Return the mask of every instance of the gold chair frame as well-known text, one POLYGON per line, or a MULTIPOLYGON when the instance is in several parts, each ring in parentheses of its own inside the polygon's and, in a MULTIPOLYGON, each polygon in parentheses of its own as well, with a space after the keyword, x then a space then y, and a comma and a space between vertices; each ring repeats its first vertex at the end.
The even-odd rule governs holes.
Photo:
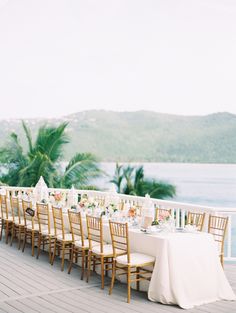
POLYGON ((8 199, 6 195, 0 195, 1 214, 1 226, 0 241, 2 238, 3 230, 5 230, 5 243, 8 244, 8 239, 13 227, 13 218, 9 212, 8 203, 8 199))
POLYGON ((32 201, 23 199, 22 201, 22 205, 24 220, 25 225, 24 230, 24 239, 23 243, 22 252, 24 252, 27 240, 28 239, 30 239, 31 243, 31 255, 34 256, 35 248, 35 240, 36 238, 38 242, 39 232, 38 223, 36 217, 36 213, 33 209, 32 201), (30 209, 34 211, 34 215, 32 217, 31 215, 27 213, 27 209, 30 209))
POLYGON ((72 249, 70 262, 68 272, 69 275, 71 272, 72 267, 73 263, 75 257, 75 259, 76 264, 78 261, 78 257, 81 257, 81 265, 82 269, 81 274, 81 279, 82 281, 84 276, 85 266, 87 269, 88 261, 88 255, 89 247, 85 246, 84 241, 84 234, 82 220, 81 213, 79 212, 74 212, 70 210, 68 210, 68 215, 70 227, 70 229, 72 236, 73 243, 72 244, 72 249), (80 241, 81 242, 81 246, 80 247, 76 246, 76 241, 80 241))
POLYGON ((130 264, 131 259, 130 258, 130 249, 128 231, 128 223, 120 223, 109 221, 113 250, 114 255, 112 267, 112 278, 109 293, 111 296, 114 285, 117 269, 122 272, 117 273, 117 275, 127 275, 127 302, 130 303, 131 293, 131 283, 136 281, 136 288, 139 292, 140 288, 140 281, 145 280, 150 281, 151 277, 150 274, 153 272, 143 267, 150 266, 154 266, 154 262, 149 263, 138 264, 138 266, 130 264), (127 264, 119 264, 116 259, 117 255, 117 250, 123 250, 125 255, 127 255, 127 264))
POLYGON ((53 255, 51 261, 51 265, 53 265, 55 259, 56 253, 57 250, 58 252, 59 257, 62 251, 61 266, 61 271, 65 270, 64 269, 65 258, 66 254, 69 254, 69 259, 71 259, 72 245, 72 237, 71 235, 71 239, 67 239, 66 236, 69 235, 65 233, 64 222, 62 208, 52 206, 53 219, 54 223, 55 240, 54 244, 53 255), (59 239, 58 236, 62 236, 59 239))
POLYGON ((39 225, 39 232, 38 245, 37 260, 39 257, 41 249, 41 244, 43 247, 43 252, 45 248, 45 245, 48 245, 49 261, 51 263, 52 256, 52 252, 55 242, 54 227, 53 229, 53 233, 51 233, 52 230, 50 224, 50 219, 49 208, 48 204, 42 203, 36 203, 37 212, 37 216, 39 225))
POLYGON ((22 236, 24 233, 25 225, 23 216, 21 213, 20 207, 20 203, 19 198, 11 195, 10 198, 11 208, 13 220, 12 231, 11 241, 11 245, 12 245, 14 237, 17 236, 18 238, 18 251, 21 247, 21 242, 22 236))
POLYGON ((203 213, 193 212, 188 212, 187 217, 187 222, 186 224, 192 225, 196 226, 198 231, 202 231, 203 229, 205 219, 205 215, 207 214, 203 213))
POLYGON ((222 265, 223 268, 224 266, 224 244, 226 233, 227 228, 228 224, 228 217, 217 216, 209 215, 208 230, 208 232, 212 234, 213 235, 215 240, 220 246, 220 254, 219 252, 220 261, 222 265))
POLYGON ((103 236, 103 226, 102 217, 96 217, 87 215, 86 218, 87 224, 87 228, 89 244, 88 263, 87 278, 87 282, 89 282, 91 269, 91 264, 93 261, 93 271, 95 271, 96 265, 100 265, 101 267, 101 289, 104 289, 104 276, 106 275, 107 277, 109 270, 113 270, 112 269, 111 265, 110 267, 108 266, 112 264, 113 256, 113 252, 111 255, 107 256, 108 255, 103 255, 104 249, 103 250, 104 245, 103 236), (97 254, 92 251, 93 247, 93 243, 94 243, 97 242, 100 246, 100 254, 97 254))

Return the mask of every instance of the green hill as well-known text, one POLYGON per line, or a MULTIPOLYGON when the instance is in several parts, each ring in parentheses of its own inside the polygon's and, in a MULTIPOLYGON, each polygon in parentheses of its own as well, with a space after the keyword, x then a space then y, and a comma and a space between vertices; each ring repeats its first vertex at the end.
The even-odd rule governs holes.
MULTIPOLYGON (((181 116, 155 113, 146 111, 128 112, 94 111, 86 111, 70 115, 60 119, 28 119, 26 121, 34 133, 41 124, 46 123, 57 124, 65 120, 69 122, 67 131, 71 138, 71 145, 69 143, 64 157, 68 158, 77 151, 89 151, 94 153, 103 161, 124 161, 129 162, 134 161, 145 162, 180 162, 223 163, 236 163, 236 115, 225 113, 218 113, 205 116, 181 116)), ((13 130, 22 135, 21 120, 1 120, 0 139, 2 144, 6 142, 7 138, 13 130)))

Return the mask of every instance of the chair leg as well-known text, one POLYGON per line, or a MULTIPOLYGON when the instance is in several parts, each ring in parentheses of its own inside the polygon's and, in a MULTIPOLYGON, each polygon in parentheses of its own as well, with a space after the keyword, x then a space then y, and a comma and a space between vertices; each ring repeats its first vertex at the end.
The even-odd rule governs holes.
POLYGON ((31 251, 32 249, 31 253, 32 251, 32 256, 34 256, 34 247, 35 239, 35 235, 34 231, 32 231, 31 240, 31 251))
POLYGON ((112 268, 112 276, 111 283, 109 291, 109 295, 113 294, 112 293, 112 291, 114 286, 116 271, 116 263, 115 259, 113 259, 112 268))
POLYGON ((51 260, 51 265, 53 265, 55 258, 56 253, 57 243, 56 239, 55 238, 53 253, 51 260))
POLYGON ((72 273, 71 272, 72 267, 73 263, 74 255, 75 253, 74 246, 73 244, 70 256, 70 261, 68 270, 68 274, 72 273))
POLYGON ((127 303, 130 303, 131 286, 130 277, 130 268, 128 265, 127 270, 127 303))
MULTIPOLYGON (((136 282, 136 288, 138 292, 140 289, 140 281, 138 280, 136 282)), ((138 266, 137 269, 136 279, 138 279, 141 277, 139 275, 140 269, 138 266)))
POLYGON ((21 226, 19 226, 18 240, 18 250, 20 250, 21 244, 21 226))
POLYGON ((104 289, 104 269, 105 271, 104 266, 104 257, 101 257, 101 289, 104 289))
POLYGON ((24 239, 23 243, 22 252, 24 252, 27 238, 27 230, 25 229, 24 235, 24 239))
POLYGON ((12 245, 15 234, 15 225, 13 222, 12 227, 12 231, 10 245, 11 247, 12 245))
POLYGON ((224 268, 224 256, 222 255, 220 255, 220 260, 223 270, 224 268))
POLYGON ((36 258, 38 259, 40 254, 41 246, 41 241, 42 237, 41 239, 41 234, 39 234, 38 239, 38 243, 37 256, 36 258))
POLYGON ((49 257, 49 263, 51 263, 52 254, 51 253, 51 238, 50 235, 48 239, 49 241, 49 245, 48 249, 49 257))
POLYGON ((5 237, 5 243, 8 244, 8 240, 9 230, 9 223, 10 222, 6 221, 5 235, 6 239, 5 237))
POLYGON ((2 218, 1 221, 1 229, 0 238, 0 242, 2 239, 2 235, 4 226, 4 222, 2 218))
POLYGON ((91 251, 89 251, 88 256, 88 261, 87 276, 87 284, 89 282, 90 276, 91 261, 92 254, 91 251))
POLYGON ((65 244, 66 243, 62 242, 62 256, 61 267, 61 271, 65 270, 64 269, 64 265, 65 253, 65 244))
POLYGON ((85 250, 82 250, 82 256, 81 267, 82 265, 81 274, 81 280, 83 280, 84 275, 85 261, 85 250))

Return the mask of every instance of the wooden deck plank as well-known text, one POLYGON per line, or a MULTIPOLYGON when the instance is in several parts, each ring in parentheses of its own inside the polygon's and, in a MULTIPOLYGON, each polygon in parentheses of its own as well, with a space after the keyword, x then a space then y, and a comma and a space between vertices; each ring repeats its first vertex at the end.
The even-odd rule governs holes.
MULTIPOLYGON (((47 253, 42 253, 39 259, 31 258, 29 246, 24 254, 15 247, 11 247, 2 242, 0 244, 0 312, 11 313, 75 313, 141 313, 145 312, 154 313, 178 313, 184 311, 177 306, 164 305, 157 303, 153 303, 147 299, 147 293, 139 292, 132 290, 131 303, 126 304, 126 285, 116 282, 113 293, 110 297, 108 294, 110 279, 108 279, 104 290, 100 290, 100 277, 97 275, 92 275, 91 280, 89 284, 80 280, 80 270, 75 266, 72 272, 69 276, 66 271, 60 272, 60 260, 57 259, 54 266, 49 265, 47 253)), ((187 312, 189 313, 227 313, 236 312, 236 301, 232 302, 228 301, 219 301, 209 304, 195 307, 187 312)), ((226 274, 235 292, 236 290, 236 264, 225 264, 226 274)))

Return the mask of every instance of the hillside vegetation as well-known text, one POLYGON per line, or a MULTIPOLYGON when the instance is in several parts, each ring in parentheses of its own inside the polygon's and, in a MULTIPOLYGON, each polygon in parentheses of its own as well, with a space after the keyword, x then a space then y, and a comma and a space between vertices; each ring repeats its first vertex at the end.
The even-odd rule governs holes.
MULTIPOLYGON (((225 113, 218 113, 205 116, 180 116, 143 111, 129 112, 91 111, 86 111, 74 114, 58 119, 29 119, 25 121, 35 135, 40 125, 46 123, 51 125, 60 123, 64 121, 70 122, 67 129, 71 138, 71 144, 67 146, 66 154, 65 154, 67 160, 76 152, 83 152, 87 151, 95 154, 103 161, 144 162, 169 162, 236 163, 236 115, 225 113)), ((22 135, 21 142, 25 145, 21 124, 21 120, 2 120, 1 123, 0 135, 1 145, 7 142, 10 133, 14 131, 22 135)))

